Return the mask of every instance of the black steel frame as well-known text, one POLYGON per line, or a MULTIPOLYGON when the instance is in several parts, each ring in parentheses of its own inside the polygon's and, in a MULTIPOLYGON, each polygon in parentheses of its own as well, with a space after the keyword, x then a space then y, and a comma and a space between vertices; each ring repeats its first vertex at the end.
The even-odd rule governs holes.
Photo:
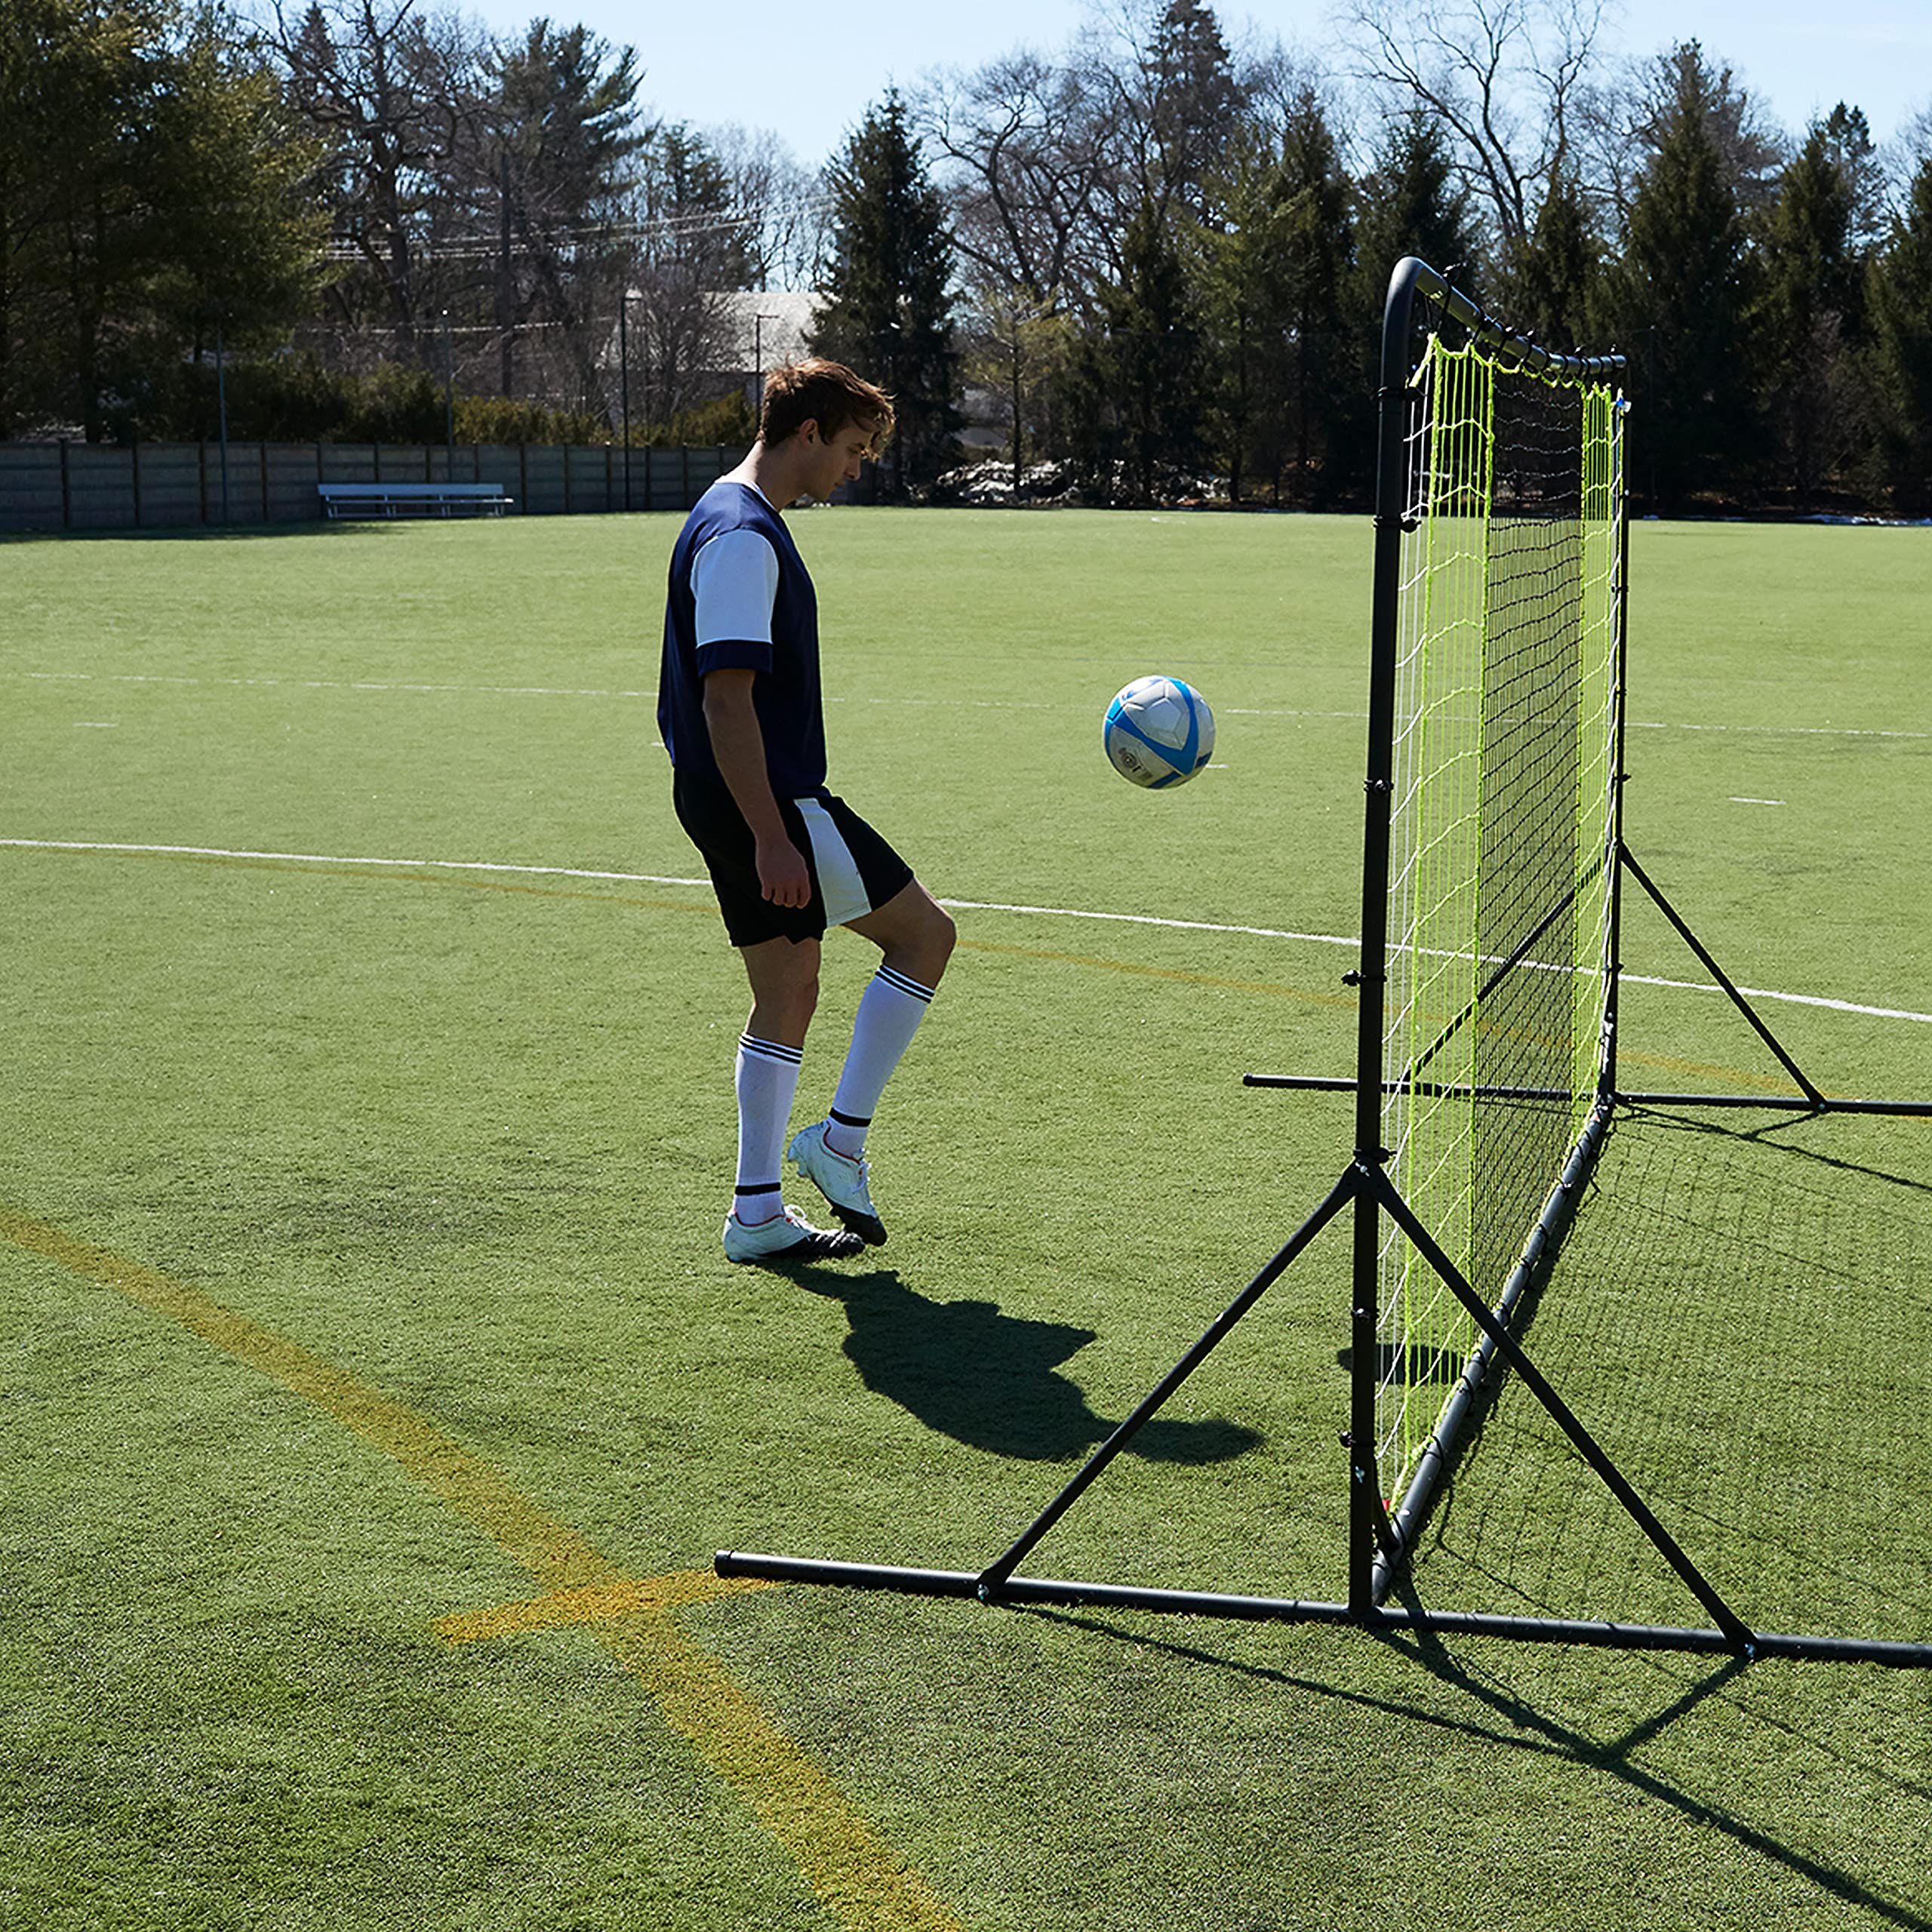
MULTIPOLYGON (((1665 1105, 1932 1117, 1932 1103, 1829 1098, 1810 1080, 1628 850, 1623 823, 1628 521, 1619 529, 1615 739, 1606 1044, 1595 1103, 1497 1305, 1489 1307, 1410 1208, 1388 1175, 1382 1136, 1384 1097, 1398 1090, 1567 1102, 1570 1094, 1548 1089, 1456 1087, 1423 1081, 1420 1063, 1395 1081, 1383 1069, 1398 582, 1404 518, 1402 445, 1412 325, 1420 300, 1520 368, 1600 381, 1620 372, 1623 358, 1561 357, 1508 332, 1429 265, 1407 257, 1392 272, 1385 310, 1379 395, 1379 451, 1361 945, 1356 1073, 1352 1079, 1249 1074, 1247 1085, 1355 1094, 1355 1155, 1324 1200, 1004 1552, 980 1571, 928 1569, 721 1550, 714 1559, 717 1574, 1017 1604, 1054 1605, 1346 1625, 1374 1632, 1491 1635, 1526 1641, 1932 1668, 1932 1644, 1764 1632, 1748 1626, 1700 1571, 1539 1370, 1510 1327, 1513 1312, 1552 1266, 1618 1107, 1665 1105), (1018 1567, 1267 1291, 1345 1209, 1353 1211, 1351 1408, 1349 1431, 1350 1559, 1348 1601, 1337 1603, 1020 1575, 1018 1567), (1711 1618, 1709 1628, 1441 1611, 1411 1600, 1390 1607, 1439 1480, 1454 1459, 1461 1428, 1499 1356, 1536 1398, 1711 1618), (1799 1097, 1623 1091, 1616 1080, 1623 881, 1627 873, 1650 897, 1792 1078, 1799 1097), (1380 1240, 1386 1216, 1463 1306, 1481 1336, 1395 1514, 1385 1504, 1374 1454, 1380 1240)), ((1485 994, 1527 954, 1535 934, 1491 975, 1485 994)))

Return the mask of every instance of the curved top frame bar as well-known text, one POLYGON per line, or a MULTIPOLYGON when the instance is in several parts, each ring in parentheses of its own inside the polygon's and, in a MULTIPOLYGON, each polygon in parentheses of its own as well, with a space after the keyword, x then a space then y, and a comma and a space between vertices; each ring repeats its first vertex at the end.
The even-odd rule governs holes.
POLYGON ((1454 287, 1441 273, 1417 257, 1403 257, 1392 270, 1385 308, 1381 380, 1385 388, 1400 388, 1408 381, 1406 355, 1415 303, 1419 297, 1434 303, 1469 330, 1472 337, 1492 352, 1509 358, 1513 365, 1526 372, 1575 380, 1603 380, 1623 371, 1626 363, 1623 355, 1574 356, 1557 353, 1513 332, 1487 314, 1474 299, 1454 287))

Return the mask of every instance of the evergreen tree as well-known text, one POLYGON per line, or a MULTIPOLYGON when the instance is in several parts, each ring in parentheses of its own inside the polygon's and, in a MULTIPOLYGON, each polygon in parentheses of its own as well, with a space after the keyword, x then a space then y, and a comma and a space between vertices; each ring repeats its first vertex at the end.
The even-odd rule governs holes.
POLYGON ((1096 317, 1080 347, 1070 411, 1075 424, 1075 456, 1091 483, 1106 495, 1142 503, 1163 499, 1189 488, 1203 459, 1210 392, 1195 290, 1174 238, 1148 205, 1131 221, 1122 244, 1122 279, 1100 291, 1096 317))
POLYGON ((551 346, 549 387, 567 390, 572 406, 599 409, 611 313, 630 269, 629 251, 614 235, 626 183, 651 136, 639 126, 635 54, 629 47, 615 50, 580 26, 559 31, 541 17, 531 23, 521 41, 494 50, 488 63, 494 90, 481 116, 490 130, 464 168, 453 169, 444 186, 457 202, 450 226, 475 229, 473 240, 495 257, 490 309, 500 342, 497 381, 503 396, 516 393, 518 331, 534 327, 551 346))
POLYGON ((1411 109, 1392 121, 1374 169, 1361 184, 1355 244, 1362 281, 1356 299, 1378 323, 1391 272, 1403 256, 1415 254, 1473 294, 1483 280, 1477 229, 1466 192, 1458 184, 1444 134, 1432 115, 1411 109))
POLYGON ((1213 9, 1199 0, 1165 0, 1142 66, 1149 106, 1146 123, 1158 161, 1143 180, 1143 195, 1163 217, 1178 208, 1198 219, 1206 218, 1208 186, 1238 132, 1240 97, 1225 38, 1213 9))
POLYGON ((1358 389, 1352 382, 1358 342, 1376 333, 1372 322, 1350 312, 1349 298, 1355 286, 1358 240, 1353 216, 1354 192, 1321 103, 1305 88, 1291 104, 1282 136, 1282 180, 1289 195, 1282 239, 1291 361, 1287 387, 1287 451, 1298 479, 1297 499, 1319 509, 1348 500, 1367 485, 1373 437, 1372 389, 1358 389))
POLYGON ((1629 213, 1622 255, 1606 278, 1604 315, 1608 333, 1631 358, 1631 379, 1641 405, 1641 451, 1632 485, 1647 488, 1655 508, 1676 511, 1700 494, 1736 494, 1748 484, 1763 445, 1761 423, 1752 392, 1749 325, 1753 282, 1746 229, 1732 180, 1711 131, 1722 92, 1692 42, 1671 66, 1672 93, 1657 116, 1657 145, 1642 168, 1629 213))
POLYGON ((1778 198, 1767 223, 1761 257, 1760 374, 1766 411, 1776 437, 1780 478, 1801 509, 1812 506, 1828 478, 1851 454, 1857 421, 1849 355, 1864 334, 1864 260, 1859 249, 1854 166, 1871 149, 1862 115, 1840 106, 1830 123, 1817 122, 1781 177, 1778 198))
POLYGON ((1840 102, 1826 118, 1823 128, 1827 158, 1836 169, 1845 195, 1844 272, 1827 287, 1833 307, 1844 318, 1847 341, 1856 349, 1866 340, 1866 300, 1869 262, 1884 240, 1887 195, 1885 171, 1872 138, 1869 121, 1862 109, 1840 102))
POLYGON ((1213 414, 1218 457, 1228 476, 1230 500, 1239 503, 1256 468, 1271 478, 1278 500, 1291 355, 1288 313, 1291 299, 1286 245, 1291 194, 1281 160, 1254 141, 1230 158, 1214 186, 1217 220, 1198 231, 1203 319, 1210 335, 1217 377, 1213 414))
POLYGON ((958 357, 955 346, 950 290, 953 254, 942 199, 930 180, 900 97, 895 88, 866 117, 829 171, 835 212, 830 263, 820 287, 827 300, 818 313, 814 351, 844 362, 894 395, 898 427, 885 461, 872 473, 894 494, 929 485, 947 464, 960 419, 955 408, 958 357))
POLYGON ((145 285, 118 305, 126 340, 142 343, 137 367, 124 371, 123 397, 145 434, 213 433, 218 417, 205 355, 219 325, 225 349, 265 351, 284 348, 292 331, 312 313, 327 278, 323 251, 328 219, 313 183, 319 145, 297 136, 275 77, 252 49, 224 39, 217 16, 197 14, 155 75, 160 97, 145 165, 157 228, 145 285), (181 356, 185 345, 194 365, 184 394, 181 356))
POLYGON ((73 0, 23 0, 0 11, 0 435, 48 420, 88 420, 91 434, 99 434, 98 315, 77 311, 69 289, 66 228, 76 187, 84 199, 99 174, 102 213, 109 205, 113 177, 127 171, 116 125, 118 103, 136 88, 136 33, 130 16, 103 14, 73 0))
POLYGON ((220 327, 226 342, 243 347, 283 334, 309 307, 320 279, 322 228, 306 187, 317 152, 290 128, 272 75, 211 14, 191 15, 167 0, 98 5, 93 0, 36 0, 0 9, 0 427, 79 423, 90 441, 113 433, 164 433, 190 402, 190 359, 220 327))
POLYGON ((1202 293, 1219 374, 1217 443, 1234 499, 1258 485, 1278 504, 1286 482, 1294 501, 1327 503, 1349 488, 1343 458, 1358 331, 1344 315, 1354 256, 1351 187, 1319 98, 1305 85, 1290 100, 1275 140, 1253 132, 1214 187, 1218 217, 1203 232, 1202 293))
POLYGON ((1560 161, 1552 169, 1529 238, 1516 256, 1506 281, 1503 300, 1506 318, 1511 326, 1560 353, 1574 353, 1586 346, 1602 268, 1601 254, 1576 171, 1566 161, 1560 161))
POLYGON ((1884 250, 1871 266, 1868 283, 1872 343, 1866 364, 1877 430, 1875 468, 1898 513, 1920 517, 1932 515, 1932 155, 1927 156, 1917 169, 1884 250))
POLYGON ((493 107, 500 141, 512 162, 512 186, 524 217, 532 226, 574 223, 608 209, 627 164, 643 149, 649 137, 638 128, 636 96, 640 82, 634 49, 614 49, 580 26, 558 31, 545 18, 532 22, 521 42, 497 51, 491 60, 496 86, 493 107))
POLYGON ((1381 325, 1392 271, 1404 256, 1417 255, 1469 294, 1481 296, 1485 277, 1475 220, 1466 192, 1460 186, 1440 124, 1423 110, 1410 110, 1389 123, 1374 171, 1360 183, 1354 272, 1346 286, 1355 354, 1343 392, 1347 460, 1338 467, 1337 489, 1345 478, 1353 494, 1373 488, 1374 434, 1373 401, 1380 384, 1381 325))

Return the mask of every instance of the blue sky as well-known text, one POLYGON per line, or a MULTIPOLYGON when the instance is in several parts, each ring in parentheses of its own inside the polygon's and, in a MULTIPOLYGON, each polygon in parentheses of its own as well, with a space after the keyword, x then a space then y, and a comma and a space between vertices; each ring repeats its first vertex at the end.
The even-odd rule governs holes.
MULTIPOLYGON (((890 83, 909 88, 936 65, 972 67, 1023 44, 1050 51, 1064 47, 1091 11, 1088 0, 733 0, 706 8, 683 0, 456 0, 497 33, 518 31, 539 14, 560 23, 580 22, 609 41, 635 46, 646 75, 641 96, 657 112, 702 128, 730 122, 776 131, 808 166, 823 162, 890 83)), ((1795 132, 1842 97, 1863 107, 1881 142, 1932 104, 1932 0, 1608 0, 1603 44, 1614 51, 1643 56, 1690 36, 1724 60, 1780 124, 1795 132)), ((1320 54, 1330 42, 1331 0, 1223 0, 1216 9, 1232 37, 1247 29, 1320 54)))

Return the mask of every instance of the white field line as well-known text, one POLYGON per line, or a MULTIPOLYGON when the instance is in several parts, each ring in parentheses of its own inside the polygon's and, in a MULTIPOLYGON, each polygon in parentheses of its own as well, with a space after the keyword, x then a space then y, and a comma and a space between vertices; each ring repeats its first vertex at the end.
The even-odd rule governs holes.
POLYGON ((1672 731, 1770 735, 1825 736, 1924 740, 1932 737, 1932 732, 1875 728, 1826 726, 1804 727, 1764 724, 1719 724, 1629 720, 1630 730, 1672 731))
MULTIPOLYGON (((231 688, 577 698, 656 702, 656 690, 563 687, 475 685, 468 684, 289 678, 265 677, 205 678, 187 675, 29 671, 11 674, 30 681, 217 686, 231 688)), ((1641 731, 1675 731, 1764 735, 1831 736, 1924 741, 1932 738, 1932 732, 1869 728, 1705 723, 1631 720, 1628 728, 1641 731)), ((1002 699, 829 698, 826 703, 922 708, 959 707, 1061 710, 1065 706, 1002 699)), ((1227 706, 1217 713, 1223 717, 1297 718, 1366 719, 1366 710, 1227 706)))
MULTIPOLYGON (((177 856, 309 865, 445 870, 568 878, 697 888, 709 885, 706 879, 596 869, 483 861, 323 855, 170 844, 0 838, 0 848, 177 856)), ((952 909, 1140 926, 1168 930, 1280 940, 1351 949, 1359 947, 1359 937, 1063 907, 943 899, 938 903, 952 909)), ((1887 1020, 1932 1024, 1932 1014, 1767 989, 1740 987, 1744 996, 1887 1020)), ((1723 991, 1715 984, 1625 973, 1622 978, 1631 983, 1710 994, 1723 991)))
POLYGON ((437 694, 655 700, 656 691, 541 687, 518 687, 358 680, 355 681, 263 677, 205 678, 187 675, 99 673, 40 671, 17 674, 32 681, 68 681, 306 690, 332 690, 420 694, 437 694))
POLYGON ((709 880, 598 870, 488 862, 378 857, 363 857, 170 844, 0 838, 0 848, 188 857, 312 865, 470 871, 688 887, 707 886, 709 880))

